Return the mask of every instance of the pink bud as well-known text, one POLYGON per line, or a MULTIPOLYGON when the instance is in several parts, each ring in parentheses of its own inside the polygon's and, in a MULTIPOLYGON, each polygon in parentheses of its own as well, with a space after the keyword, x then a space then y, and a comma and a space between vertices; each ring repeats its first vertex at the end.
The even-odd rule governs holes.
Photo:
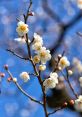
POLYGON ((34 12, 29 12, 30 17, 31 16, 34 16, 34 12))
POLYGON ((72 107, 74 104, 74 100, 70 100, 69 103, 72 107))
POLYGON ((63 107, 67 107, 68 103, 66 102, 64 102, 63 107))
POLYGON ((12 80, 12 78, 10 77, 6 80, 9 82, 13 81, 12 80))
POLYGON ((5 77, 5 74, 4 73, 0 73, 0 77, 5 77))

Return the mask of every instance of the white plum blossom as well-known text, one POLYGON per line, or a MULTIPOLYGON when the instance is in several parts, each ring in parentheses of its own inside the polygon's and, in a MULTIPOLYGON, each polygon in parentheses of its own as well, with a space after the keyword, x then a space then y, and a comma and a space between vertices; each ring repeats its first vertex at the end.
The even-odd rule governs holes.
POLYGON ((50 77, 43 82, 43 86, 45 87, 45 91, 46 90, 50 88, 50 89, 55 88, 58 83, 58 74, 55 72, 51 73, 50 72, 50 77))
POLYGON ((44 47, 42 47, 40 51, 38 53, 39 56, 42 64, 47 64, 45 63, 51 59, 51 55, 49 50, 48 50, 44 47))
POLYGON ((80 73, 82 73, 82 62, 77 58, 73 58, 73 64, 75 69, 80 73))
POLYGON ((19 21, 17 25, 16 31, 17 31, 19 36, 24 36, 24 34, 28 33, 29 29, 28 30, 28 25, 21 21, 19 21))
POLYGON ((43 42, 42 37, 36 33, 34 33, 34 39, 32 47, 32 49, 36 51, 37 52, 38 50, 39 52, 41 48, 43 44, 43 42))
POLYGON ((68 74, 69 76, 73 74, 73 71, 72 70, 68 70, 68 74))
POLYGON ((41 43, 39 44, 43 45, 43 40, 41 36, 36 33, 34 33, 34 43, 41 43))
POLYGON ((70 62, 68 60, 66 56, 64 56, 60 59, 59 64, 59 68, 60 66, 62 70, 63 69, 69 66, 70 66, 70 62))
MULTIPOLYGON (((26 39, 24 38, 15 38, 14 40, 20 44, 25 44, 26 43, 26 39)), ((28 43, 32 42, 30 40, 30 39, 28 39, 28 43)))
POLYGON ((78 98, 78 99, 75 100, 75 104, 74 105, 75 109, 79 112, 82 112, 82 96, 81 94, 78 98))
POLYGON ((41 65, 43 64, 39 65, 39 69, 40 71, 44 71, 46 69, 46 65, 41 65))
POLYGON ((33 61, 35 64, 40 62, 40 57, 37 55, 36 54, 33 58, 33 61))
POLYGON ((42 46, 43 45, 39 42, 37 42, 33 44, 32 47, 33 50, 40 51, 40 50, 42 46))
POLYGON ((25 44, 26 43, 25 38, 15 38, 14 40, 19 43, 21 44, 25 44))
POLYGON ((78 8, 82 9, 82 0, 77 0, 77 4, 78 8))
POLYGON ((80 85, 82 88, 82 77, 79 78, 80 85))
POLYGON ((25 80, 23 81, 26 82, 29 80, 30 80, 29 74, 26 72, 22 72, 20 75, 21 79, 25 80))

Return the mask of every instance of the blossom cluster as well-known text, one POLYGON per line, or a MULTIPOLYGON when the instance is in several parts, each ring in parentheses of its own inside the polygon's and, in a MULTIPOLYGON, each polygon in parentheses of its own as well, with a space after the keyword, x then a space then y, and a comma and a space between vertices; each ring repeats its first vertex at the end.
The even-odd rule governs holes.
POLYGON ((45 67, 46 62, 50 60, 51 59, 51 55, 49 50, 46 49, 46 47, 43 47, 43 41, 41 36, 36 33, 34 33, 34 40, 32 46, 32 48, 35 52, 35 56, 33 58, 34 63, 36 64, 41 62, 41 65, 39 66, 39 70, 42 71, 46 69, 46 65, 45 67))
POLYGON ((43 82, 43 84, 45 88, 45 90, 49 89, 50 87, 50 89, 55 88, 58 83, 58 74, 55 72, 52 73, 51 71, 50 76, 50 77, 43 82))

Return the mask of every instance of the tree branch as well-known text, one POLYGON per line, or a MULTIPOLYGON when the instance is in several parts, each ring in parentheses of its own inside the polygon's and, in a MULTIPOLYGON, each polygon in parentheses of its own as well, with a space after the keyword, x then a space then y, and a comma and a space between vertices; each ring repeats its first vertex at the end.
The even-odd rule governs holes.
MULTIPOLYGON (((37 103, 43 106, 43 103, 35 99, 25 92, 20 85, 16 82, 14 82, 18 89, 27 97, 32 101, 37 103)), ((14 79, 14 78, 10 71, 8 70, 6 70, 11 78, 14 79)), ((12 81, 13 81, 13 80, 12 79, 12 81)))
POLYGON ((55 113, 60 110, 64 109, 64 107, 60 107, 56 109, 52 112, 48 113, 48 117, 49 116, 55 113))
POLYGON ((13 51, 9 49, 5 49, 14 55, 21 59, 28 60, 29 60, 29 58, 25 58, 21 56, 13 51))
POLYGON ((69 86, 76 98, 78 98, 78 96, 71 84, 69 79, 68 70, 66 68, 66 76, 67 80, 66 81, 68 82, 69 86))

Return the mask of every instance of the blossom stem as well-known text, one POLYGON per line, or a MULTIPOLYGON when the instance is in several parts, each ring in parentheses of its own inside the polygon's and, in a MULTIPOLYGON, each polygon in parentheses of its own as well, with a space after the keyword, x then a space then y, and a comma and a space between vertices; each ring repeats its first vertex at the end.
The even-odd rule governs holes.
POLYGON ((66 68, 66 81, 68 82, 69 86, 76 98, 78 98, 78 95, 75 91, 71 84, 69 79, 68 70, 66 68))
POLYGON ((69 86, 72 91, 72 92, 77 99, 78 97, 78 96, 71 84, 69 78, 68 72, 66 68, 66 77, 62 71, 62 76, 63 74, 64 78, 67 82, 69 86))
POLYGON ((26 34, 26 40, 28 53, 30 59, 31 59, 31 55, 30 46, 28 40, 28 34, 26 34))

